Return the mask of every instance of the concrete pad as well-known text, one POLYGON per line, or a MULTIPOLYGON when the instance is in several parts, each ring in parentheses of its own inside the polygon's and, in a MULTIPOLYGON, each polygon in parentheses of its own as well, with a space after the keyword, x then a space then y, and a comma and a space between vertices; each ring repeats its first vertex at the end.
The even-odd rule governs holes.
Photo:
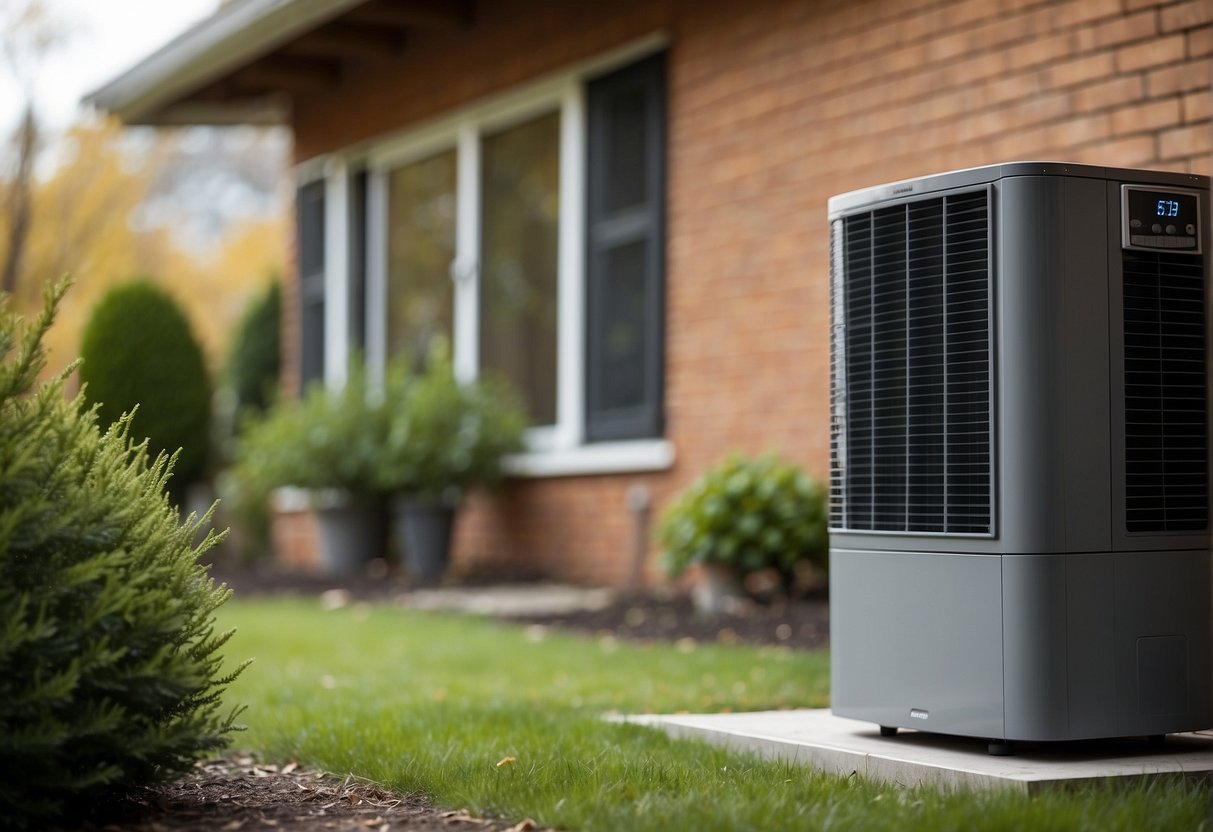
POLYGON ((598 610, 609 606, 615 598, 614 590, 604 588, 588 588, 554 584, 520 584, 477 587, 442 587, 415 590, 398 597, 397 601, 401 606, 423 610, 460 612, 469 614, 511 618, 529 616, 560 615, 583 610, 598 610))
POLYGON ((1013 757, 990 757, 986 741, 903 730, 896 737, 882 738, 876 725, 834 716, 828 709, 744 713, 617 716, 615 721, 653 727, 676 737, 700 739, 777 759, 792 761, 844 776, 854 773, 903 786, 929 784, 947 788, 1009 788, 1030 793, 1046 788, 1093 781, 1141 779, 1178 774, 1206 777, 1213 771, 1213 736, 1208 733, 1170 735, 1163 745, 1150 745, 1143 739, 1107 740, 1063 743, 1016 743, 1013 757))

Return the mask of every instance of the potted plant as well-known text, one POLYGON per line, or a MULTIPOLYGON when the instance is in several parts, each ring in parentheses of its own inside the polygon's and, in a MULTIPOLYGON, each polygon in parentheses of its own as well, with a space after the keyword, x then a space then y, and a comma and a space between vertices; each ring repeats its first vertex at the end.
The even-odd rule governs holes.
POLYGON ((436 581, 447 569, 455 513, 464 494, 473 487, 494 485, 503 477, 502 462, 504 455, 521 450, 526 419, 515 392, 503 381, 492 377, 464 384, 456 379, 446 350, 433 349, 421 373, 409 374, 401 362, 389 368, 383 395, 387 424, 385 440, 379 454, 376 487, 391 498, 391 512, 408 573, 421 581, 436 581))
POLYGON ((359 366, 352 366, 345 387, 339 392, 327 391, 321 384, 312 385, 301 399, 278 401, 262 419, 251 421, 239 441, 237 475, 245 489, 267 494, 278 487, 291 486, 307 490, 310 507, 317 519, 321 567, 328 574, 347 574, 360 571, 371 558, 383 555, 386 541, 386 522, 382 497, 374 485, 386 428, 383 404, 368 393, 367 379, 359 366))
POLYGON ((661 564, 672 577, 695 565, 701 568, 705 579, 694 592, 697 604, 706 611, 721 612, 728 606, 728 598, 741 595, 741 581, 747 574, 773 569, 789 582, 801 562, 808 559, 824 570, 827 556, 827 522, 824 493, 820 485, 800 469, 770 454, 749 458, 734 454, 709 470, 676 497, 663 514, 657 533, 663 550, 661 564))

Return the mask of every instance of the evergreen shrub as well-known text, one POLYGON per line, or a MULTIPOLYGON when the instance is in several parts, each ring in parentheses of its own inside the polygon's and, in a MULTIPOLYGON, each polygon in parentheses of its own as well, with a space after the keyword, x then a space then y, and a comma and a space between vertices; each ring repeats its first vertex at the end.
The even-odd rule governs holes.
POLYGON ((85 329, 82 342, 80 375, 88 401, 96 404, 101 426, 114 424, 131 412, 130 434, 137 439, 147 438, 150 456, 180 451, 175 467, 174 491, 179 497, 185 485, 203 478, 208 461, 211 388, 202 352, 179 305, 151 282, 137 281, 110 290, 95 307, 85 329))
POLYGON ((182 524, 164 489, 173 462, 162 453, 149 461, 146 442, 132 442, 130 419, 121 418, 102 432, 95 411, 63 396, 64 376, 42 385, 35 381, 45 362, 41 343, 64 287, 48 291, 43 312, 32 326, 21 325, 6 305, 0 308, 0 819, 21 827, 43 826, 113 790, 173 777, 188 769, 195 758, 225 746, 237 712, 223 713, 220 695, 240 671, 222 676, 220 650, 231 633, 216 633, 213 613, 231 592, 215 585, 197 559, 218 540, 214 533, 201 534, 202 519, 191 516, 182 524))
POLYGON ((266 411, 279 378, 280 366, 281 285, 275 279, 262 295, 250 304, 234 332, 225 370, 226 380, 235 395, 235 405, 238 413, 250 409, 258 413, 266 411))

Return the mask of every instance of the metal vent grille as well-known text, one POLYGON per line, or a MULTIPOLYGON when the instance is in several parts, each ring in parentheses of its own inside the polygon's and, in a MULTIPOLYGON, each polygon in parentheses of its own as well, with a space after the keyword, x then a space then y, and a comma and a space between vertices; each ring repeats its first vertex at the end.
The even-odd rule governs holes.
POLYGON ((831 525, 839 529, 970 534, 992 532, 990 267, 989 262, 989 196, 986 190, 883 208, 836 221, 832 226, 831 300, 833 317, 831 372, 831 525))
POLYGON ((1126 529, 1130 532, 1204 531, 1208 524, 1206 412, 1205 308, 1202 258, 1183 254, 1125 251, 1123 267, 1124 303, 1125 467, 1126 529))

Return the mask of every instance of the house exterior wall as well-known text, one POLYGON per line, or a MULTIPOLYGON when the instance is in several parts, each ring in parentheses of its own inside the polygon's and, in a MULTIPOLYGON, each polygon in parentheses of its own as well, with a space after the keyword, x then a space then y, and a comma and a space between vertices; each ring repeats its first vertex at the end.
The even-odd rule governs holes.
POLYGON ((644 488, 656 514, 675 492, 730 450, 780 452, 824 479, 828 469, 828 196, 864 186, 956 168, 1019 159, 1053 159, 1105 165, 1213 173, 1213 4, 1206 0, 1068 0, 858 0, 841 4, 795 0, 631 0, 570 4, 552 0, 484 0, 472 29, 421 39, 392 64, 369 67, 330 95, 297 101, 294 120, 299 161, 364 143, 660 30, 668 36, 668 205, 665 415, 677 459, 669 472, 516 480, 498 497, 475 496, 457 529, 456 568, 513 567, 575 581, 622 584, 635 568, 638 514, 630 506, 644 488))

